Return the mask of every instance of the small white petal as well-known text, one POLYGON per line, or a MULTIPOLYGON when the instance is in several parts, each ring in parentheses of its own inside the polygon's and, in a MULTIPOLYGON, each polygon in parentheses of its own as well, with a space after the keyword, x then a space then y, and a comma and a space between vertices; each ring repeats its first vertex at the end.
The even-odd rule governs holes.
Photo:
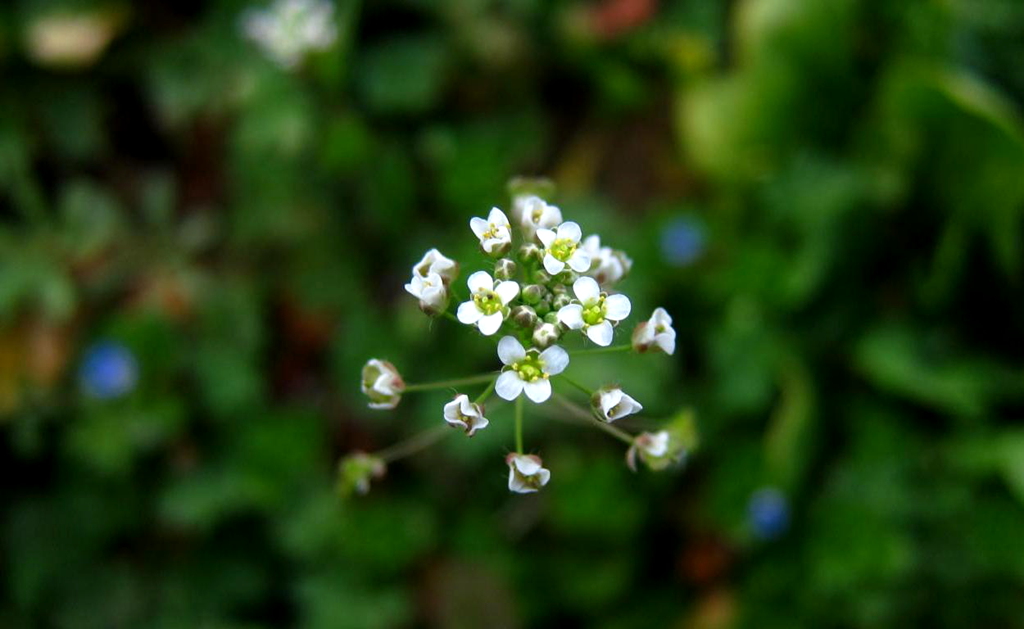
POLYGON ((563 307, 558 311, 557 316, 558 320, 569 328, 575 330, 579 329, 583 327, 582 311, 583 309, 580 304, 570 304, 563 307))
POLYGON ((676 341, 676 332, 671 328, 665 332, 655 335, 655 341, 657 344, 666 354, 671 355, 674 353, 676 341))
POLYGON ((563 223, 557 228, 557 239, 566 239, 578 243, 582 235, 581 229, 578 224, 572 221, 568 221, 563 223))
POLYGON ((474 325, 484 316, 473 301, 468 301, 460 304, 457 310, 456 317, 462 323, 469 325, 474 325))
POLYGON ((494 283, 492 277, 485 271, 477 271, 468 277, 467 284, 472 293, 476 293, 480 291, 491 291, 494 287, 494 283))
POLYGON ((498 355, 503 364, 510 365, 524 358, 526 355, 525 349, 521 343, 513 336, 506 336, 499 340, 497 349, 498 355))
POLYGON ((672 322, 672 318, 663 307, 658 307, 653 312, 650 321, 655 325, 671 326, 672 322))
POLYGON ((523 390, 524 384, 520 377, 513 371, 506 371, 499 376, 496 382, 495 391, 499 397, 508 401, 516 399, 523 390))
POLYGON ((537 237, 546 248, 552 244, 556 238, 556 233, 549 229, 538 229, 536 233, 537 237))
POLYGON ((616 321, 620 321, 628 317, 631 310, 631 304, 629 299, 625 295, 619 294, 608 296, 605 302, 606 310, 605 314, 606 318, 616 321))
POLYGON ((501 326, 504 319, 502 312, 496 312, 492 314, 484 316, 477 322, 478 328, 483 335, 490 336, 496 333, 501 326))
POLYGON ((484 314, 478 309, 473 301, 468 301, 460 304, 457 311, 457 317, 460 322, 469 325, 476 324, 484 314))
POLYGON ((478 239, 483 239, 484 235, 488 229, 488 223, 485 219, 478 217, 473 217, 470 221, 470 225, 471 229, 478 239))
POLYGON ((550 275, 556 275, 564 270, 565 266, 563 262, 558 260, 549 253, 545 255, 543 262, 545 269, 550 275))
POLYGON ((600 288, 596 280, 590 277, 580 277, 573 285, 573 290, 579 300, 584 304, 588 305, 598 300, 600 296, 600 288))
POLYGON ((582 249, 578 248, 570 257, 567 264, 575 271, 579 273, 583 273, 589 270, 591 262, 590 256, 582 249))
POLYGON ((613 328, 609 321, 605 320, 598 324, 589 327, 586 331, 587 336, 596 344, 603 347, 609 346, 613 338, 613 328))
POLYGON ((569 363, 569 355, 564 349, 556 345, 553 345, 542 352, 539 357, 544 364, 544 372, 550 375, 556 375, 565 370, 569 363))
POLYGON ((510 225, 509 221, 503 211, 496 207, 492 207, 488 216, 487 222, 496 226, 500 226, 509 227, 510 225))
POLYGON ((547 379, 540 379, 535 381, 524 384, 524 390, 527 397, 532 401, 536 403, 541 403, 547 400, 551 395, 551 382, 547 379))
POLYGON ((537 471, 537 475, 539 483, 542 486, 546 485, 549 482, 551 473, 547 468, 543 468, 537 471))
POLYGON ((413 296, 419 299, 422 291, 420 286, 417 285, 416 280, 419 279, 414 277, 412 282, 404 285, 405 290, 413 296))
POLYGON ((593 257, 597 255, 601 248, 599 236, 595 234, 587 237, 582 241, 582 248, 589 253, 593 257))
POLYGON ((497 284, 493 290, 499 297, 503 305, 507 305, 511 301, 519 294, 520 288, 518 283, 514 281, 504 281, 497 284))
POLYGON ((528 477, 537 473, 542 469, 542 465, 535 457, 527 455, 517 455, 512 460, 512 462, 518 472, 523 475, 528 477))

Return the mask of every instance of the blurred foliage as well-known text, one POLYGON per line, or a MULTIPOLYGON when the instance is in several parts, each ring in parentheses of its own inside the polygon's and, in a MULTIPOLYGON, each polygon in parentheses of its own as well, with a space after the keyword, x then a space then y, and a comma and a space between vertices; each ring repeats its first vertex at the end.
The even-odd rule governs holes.
MULTIPOLYGON (((692 627, 1024 627, 1024 316, 1024 5, 1016 0, 563 0, 337 1, 338 41, 291 72, 277 67, 241 34, 242 0, 127 3, 111 0, 17 1, 0 5, 0 470, 0 627, 692 627), (408 396, 394 413, 371 413, 358 393, 359 369, 369 356, 387 357, 412 381, 468 375, 493 363, 492 345, 422 316, 401 288, 410 266, 431 245, 458 259, 477 259, 466 221, 494 205, 507 206, 505 183, 515 175, 550 175, 565 213, 636 259, 625 285, 638 315, 662 304, 674 315, 680 349, 675 361, 626 356, 613 372, 597 357, 572 366, 587 379, 619 378, 657 419, 695 408, 702 447, 681 472, 630 474, 619 444, 541 414, 528 416, 527 439, 554 472, 545 492, 524 498, 506 492, 502 457, 512 445, 509 408, 494 408, 495 425, 470 442, 454 439, 392 466, 368 496, 342 501, 334 490, 336 463, 345 451, 371 451, 439 421, 443 395, 408 396)), ((646 430, 662 423, 642 418, 628 423, 646 430)))

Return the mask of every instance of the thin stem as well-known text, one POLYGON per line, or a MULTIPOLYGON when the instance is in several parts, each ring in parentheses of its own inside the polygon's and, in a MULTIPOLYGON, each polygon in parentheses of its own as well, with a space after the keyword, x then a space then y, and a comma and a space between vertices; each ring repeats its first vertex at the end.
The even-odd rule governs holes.
POLYGON ((561 373, 558 377, 563 381, 579 390, 585 394, 589 397, 595 393, 592 390, 583 385, 568 377, 561 373))
POLYGON ((404 441, 394 444, 374 454, 386 463, 390 463, 418 452, 434 444, 449 433, 451 427, 446 424, 442 424, 423 431, 404 441))
POLYGON ((521 395, 516 398, 515 407, 515 430, 516 450, 518 454, 523 454, 523 442, 522 429, 524 409, 523 408, 523 395, 521 395))
POLYGON ((484 403, 494 390, 496 385, 497 377, 494 377, 491 381, 487 387, 477 399, 476 399, 475 403, 479 405, 484 403))
POLYGON ((411 392, 447 388, 461 385, 476 384, 485 382, 494 378, 493 374, 489 373, 468 377, 428 383, 409 384, 405 386, 404 392, 411 392))
POLYGON ((442 313, 441 313, 444 317, 453 321, 458 322, 460 321, 458 319, 453 313, 446 311, 442 313))
POLYGON ((600 354, 631 351, 633 346, 630 344, 623 344, 625 345, 620 345, 579 350, 569 352, 571 356, 587 355, 594 354, 600 354))
POLYGON ((605 422, 598 420, 589 412, 573 402, 561 395, 555 394, 556 401, 566 409, 582 419, 620 440, 632 446, 634 440, 633 436, 625 431, 605 422))

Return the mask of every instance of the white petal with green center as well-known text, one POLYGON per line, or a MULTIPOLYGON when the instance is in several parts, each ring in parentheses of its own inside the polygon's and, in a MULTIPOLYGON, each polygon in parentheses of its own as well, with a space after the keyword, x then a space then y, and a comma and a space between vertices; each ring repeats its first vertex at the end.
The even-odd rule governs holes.
POLYGON ((565 263, 557 259, 549 253, 547 253, 544 258, 543 263, 545 270, 551 275, 556 275, 562 272, 565 268, 565 263))
POLYGON ((545 247, 549 247, 557 238, 556 234, 553 230, 547 229, 537 229, 537 237, 545 247))
POLYGON ((557 375, 566 369, 569 363, 569 355, 564 349, 556 345, 553 345, 542 352, 539 357, 543 364, 543 371, 549 375, 557 375))
POLYGON ((608 296, 605 301, 605 306, 606 310, 605 315, 608 319, 615 321, 620 321, 628 317, 631 310, 631 304, 629 299, 625 295, 617 294, 608 296))
POLYGON ((475 217, 470 219, 470 225, 471 229, 478 239, 484 240, 485 236, 484 235, 488 230, 488 221, 479 217, 475 217))
POLYGON ((566 221, 559 226, 556 232, 557 239, 564 239, 572 241, 574 243, 578 243, 582 236, 581 228, 578 224, 572 221, 566 221))
POLYGON ((570 304, 561 308, 558 312, 557 316, 559 321, 570 329, 577 330, 583 327, 584 324, 582 316, 583 308, 580 304, 570 304))
POLYGON ((587 253, 581 249, 576 249, 568 260, 568 265, 575 271, 579 273, 585 272, 589 270, 591 259, 587 253))
POLYGON ((516 399, 523 392, 524 384, 518 375, 513 371, 506 371, 499 376, 496 382, 495 391, 500 398, 509 401, 516 399))
POLYGON ((478 328, 483 335, 490 336, 496 333, 501 326, 504 319, 502 312, 494 312, 493 314, 482 316, 477 323, 478 328))
POLYGON ((589 326, 586 330, 586 335, 596 344, 603 347, 609 346, 612 340, 614 335, 612 326, 610 322, 606 320, 598 324, 589 326))
POLYGON ((524 384, 524 391, 527 397, 532 401, 536 403, 542 403, 551 397, 551 384, 549 380, 545 378, 524 384))
POLYGON ((503 305, 506 305, 514 299, 519 294, 520 288, 517 282, 511 281, 503 281, 496 285, 493 290, 499 297, 503 305))
POLYGON ((494 282, 491 276, 485 271, 478 271, 469 276, 467 284, 472 293, 476 293, 482 291, 492 291, 494 288, 494 282))
POLYGON ((457 317, 460 322, 469 325, 475 324, 484 316, 473 301, 467 301, 459 305, 457 313, 457 317))
POLYGON ((515 338, 511 336, 505 336, 499 342, 497 349, 499 358, 504 365, 510 365, 522 359, 526 356, 526 351, 522 344, 515 338))

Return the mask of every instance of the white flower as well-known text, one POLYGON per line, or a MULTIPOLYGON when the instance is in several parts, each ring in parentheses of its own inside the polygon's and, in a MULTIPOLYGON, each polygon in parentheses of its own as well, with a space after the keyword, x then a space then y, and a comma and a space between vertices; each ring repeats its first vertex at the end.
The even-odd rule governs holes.
POLYGON ((672 326, 672 319, 663 308, 659 307, 654 310, 650 319, 637 325, 633 333, 632 340, 634 350, 638 352, 645 352, 651 350, 659 350, 670 355, 675 351, 676 333, 672 326))
POLYGON ((405 388, 405 383, 392 363, 375 358, 368 361, 362 369, 362 390, 370 399, 369 407, 375 409, 392 409, 396 407, 401 399, 401 395, 405 388))
POLYGON ((642 405, 629 395, 623 392, 619 386, 611 386, 599 389, 596 393, 592 402, 593 409, 600 419, 609 423, 638 412, 643 409, 642 405))
POLYGON ((418 276, 425 279, 431 273, 435 273, 439 275, 446 284, 453 280, 458 276, 459 270, 459 266, 457 262, 441 254, 438 249, 432 248, 424 254, 423 258, 413 267, 413 277, 418 276))
POLYGON ((510 368, 502 373, 497 380, 495 388, 496 393, 505 400, 513 400, 525 391, 526 396, 535 403, 545 402, 551 395, 550 376, 559 374, 568 366, 569 360, 568 352, 556 345, 552 345, 540 353, 535 349, 526 350, 518 340, 511 336, 505 336, 498 343, 498 354, 503 364, 510 368))
POLYGON ((426 276, 414 275, 409 283, 405 285, 405 290, 415 297, 420 300, 420 309, 429 314, 438 314, 445 311, 448 305, 449 293, 442 277, 437 272, 430 272, 426 276))
POLYGON ((601 246, 599 235, 591 235, 583 240, 582 246, 591 258, 591 265, 586 274, 594 278, 603 286, 611 285, 619 281, 631 270, 632 261, 624 252, 601 246))
POLYGON ((542 466, 542 461, 540 457, 533 455, 513 454, 506 456, 506 462, 509 468, 509 490, 515 493, 534 493, 547 484, 550 478, 550 471, 542 466))
POLYGON ((631 310, 630 300, 624 295, 619 294, 606 296, 602 293, 596 280, 587 276, 578 278, 572 288, 580 303, 567 305, 558 310, 557 314, 559 321, 571 329, 582 329, 595 344, 602 346, 609 346, 613 337, 613 321, 617 323, 628 316, 631 310))
POLYGON ((570 220, 559 225, 555 232, 550 229, 542 228, 537 230, 537 236, 544 246, 543 255, 543 262, 545 269, 549 274, 554 275, 562 272, 567 265, 573 270, 581 274, 590 268, 591 260, 589 254, 580 246, 581 230, 578 224, 570 220))
POLYGON ((493 278, 485 271, 479 271, 474 273, 469 277, 467 282, 471 295, 470 300, 460 304, 457 313, 458 321, 468 325, 476 325, 482 334, 489 336, 497 332, 509 312, 508 303, 519 294, 519 284, 513 281, 494 282, 493 278))
POLYGON ((489 425, 489 420, 483 416, 483 409, 477 404, 471 403, 465 394, 459 394, 452 401, 444 405, 443 413, 445 421, 451 426, 464 429, 467 435, 472 437, 476 431, 485 428, 489 425))
POLYGON ((334 7, 332 3, 324 0, 279 0, 266 10, 250 10, 243 15, 242 26, 245 35, 258 44, 270 58, 285 69, 296 67, 307 52, 315 50, 325 50, 331 47, 337 38, 337 29, 334 19, 334 7))
POLYGON ((636 459, 639 455, 640 460, 651 469, 656 471, 663 470, 673 463, 681 461, 685 455, 682 445, 675 442, 668 431, 663 430, 655 433, 643 432, 635 437, 632 445, 627 452, 626 457, 627 464, 631 470, 636 471, 636 459))
POLYGON ((499 209, 495 207, 490 210, 487 220, 475 216, 470 221, 470 227, 480 241, 480 245, 484 252, 490 255, 502 255, 511 245, 511 234, 509 221, 505 214, 499 209))
POLYGON ((535 194, 516 197, 513 208, 513 217, 521 227, 526 241, 532 241, 539 229, 552 229, 562 223, 562 213, 558 207, 547 203, 535 194))

